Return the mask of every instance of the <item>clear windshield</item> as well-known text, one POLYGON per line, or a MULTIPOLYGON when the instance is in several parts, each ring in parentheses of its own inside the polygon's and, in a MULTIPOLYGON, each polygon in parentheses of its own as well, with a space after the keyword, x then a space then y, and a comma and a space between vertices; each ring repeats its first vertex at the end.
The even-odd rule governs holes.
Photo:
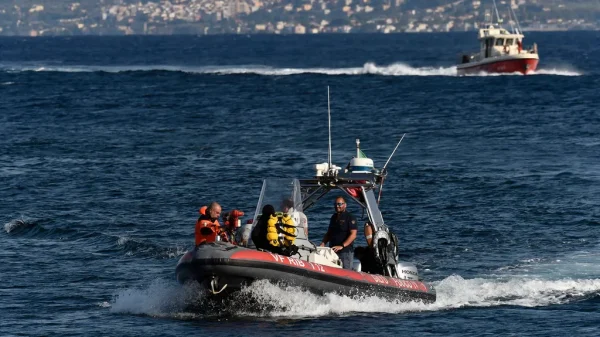
POLYGON ((301 212, 303 211, 299 180, 292 178, 270 178, 264 180, 254 217, 253 224, 257 223, 258 218, 261 214, 264 206, 269 204, 273 206, 276 212, 290 212, 294 211, 301 212))

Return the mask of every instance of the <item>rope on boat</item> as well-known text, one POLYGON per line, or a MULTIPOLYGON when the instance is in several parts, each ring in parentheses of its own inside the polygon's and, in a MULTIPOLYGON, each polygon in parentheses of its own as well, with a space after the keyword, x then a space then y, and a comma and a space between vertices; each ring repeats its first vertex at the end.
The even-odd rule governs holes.
POLYGON ((217 291, 215 290, 215 286, 217 286, 217 279, 215 278, 213 278, 210 283, 211 287, 210 288, 211 293, 214 295, 216 295, 222 292, 227 286, 227 284, 224 285, 221 289, 217 291))

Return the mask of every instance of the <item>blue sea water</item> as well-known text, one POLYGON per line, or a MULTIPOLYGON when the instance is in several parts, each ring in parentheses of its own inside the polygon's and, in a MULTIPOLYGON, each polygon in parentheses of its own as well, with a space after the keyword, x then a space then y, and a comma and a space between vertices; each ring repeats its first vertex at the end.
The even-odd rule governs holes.
MULTIPOLYGON (((482 336, 599 336, 600 286, 600 32, 530 32, 525 44, 538 43, 541 61, 535 75, 456 76, 454 64, 460 52, 477 48, 476 33, 436 34, 280 36, 233 36, 0 38, 0 265, 0 336, 180 336, 200 334, 213 336, 348 335, 482 336), (360 137, 362 150, 381 168, 404 132, 406 136, 390 164, 381 202, 384 217, 400 238, 401 259, 416 262, 423 278, 437 288, 436 304, 398 303, 376 297, 350 298, 334 295, 321 296, 261 281, 243 292, 265 304, 263 311, 234 308, 206 312, 189 309, 202 299, 194 288, 179 286, 173 271, 180 256, 193 245, 193 228, 199 207, 216 199, 227 210, 235 208, 253 214, 263 177, 312 177, 314 164, 327 161, 327 85, 331 91, 333 162, 343 167, 355 151, 355 139, 360 137)), ((320 240, 332 210, 327 199, 308 213, 311 239, 320 240)))

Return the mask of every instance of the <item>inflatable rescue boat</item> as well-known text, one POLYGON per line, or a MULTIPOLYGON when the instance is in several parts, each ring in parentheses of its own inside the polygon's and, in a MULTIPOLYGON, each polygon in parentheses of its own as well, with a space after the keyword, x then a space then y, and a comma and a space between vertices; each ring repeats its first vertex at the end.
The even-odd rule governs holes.
MULTIPOLYGON (((416 266, 410 262, 398 261, 397 238, 385 223, 378 206, 379 202, 375 192, 380 191, 386 176, 385 165, 382 170, 374 168, 373 161, 365 156, 359 148, 360 143, 357 138, 357 154, 343 170, 330 162, 316 165, 316 176, 310 179, 264 179, 254 218, 242 227, 239 220, 229 221, 227 226, 231 232, 231 226, 237 228, 235 237, 223 242, 221 236, 208 233, 219 228, 206 228, 207 236, 212 240, 206 240, 181 257, 176 268, 177 279, 180 283, 199 282, 211 296, 226 296, 257 280, 265 279, 275 283, 301 287, 319 294, 331 292, 351 296, 361 295, 386 297, 403 301, 421 301, 427 303, 436 302, 436 293, 432 286, 422 281, 416 266), (346 200, 356 202, 364 211, 364 219, 373 229, 372 247, 363 251, 360 261, 356 260, 351 269, 344 269, 338 255, 330 247, 319 247, 308 239, 303 228, 298 226, 306 211, 331 191, 347 195, 346 200), (269 223, 269 246, 258 245, 252 239, 261 220, 269 223), (263 219, 262 211, 266 205, 272 205, 276 212, 263 219), (293 208, 283 208, 282 199, 293 202, 293 208)), ((360 224, 358 236, 363 235, 360 224)))

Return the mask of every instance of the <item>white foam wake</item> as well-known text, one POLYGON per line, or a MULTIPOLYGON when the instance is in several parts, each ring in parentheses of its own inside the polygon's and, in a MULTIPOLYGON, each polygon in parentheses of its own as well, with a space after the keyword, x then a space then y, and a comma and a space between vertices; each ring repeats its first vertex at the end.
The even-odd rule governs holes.
MULTIPOLYGON (((553 280, 514 278, 504 280, 479 278, 467 279, 454 275, 434 284, 437 291, 437 301, 431 305, 418 302, 403 302, 381 298, 376 296, 350 297, 331 294, 320 296, 298 288, 281 286, 265 281, 259 281, 244 289, 238 296, 251 298, 263 308, 268 307, 269 311, 250 311, 242 307, 234 312, 236 316, 257 316, 298 318, 347 315, 362 313, 397 313, 446 310, 464 307, 488 307, 508 305, 528 307, 544 306, 554 304, 561 304, 600 294, 600 279, 569 279, 553 280)), ((132 289, 121 291, 115 298, 114 302, 109 305, 111 312, 141 314, 182 318, 201 317, 203 313, 185 312, 186 306, 200 300, 198 289, 169 285, 163 281, 156 281, 146 289, 132 289)))
POLYGON ((571 70, 566 68, 562 69, 553 68, 543 69, 545 68, 542 68, 538 69, 533 73, 530 75, 545 75, 566 76, 581 76, 584 75, 580 72, 575 70, 571 70))
POLYGON ((111 303, 103 302, 101 307, 108 307, 111 312, 116 313, 121 313, 142 314, 154 316, 184 317, 187 314, 183 311, 188 305, 194 302, 201 301, 199 288, 190 286, 185 287, 162 280, 156 280, 146 288, 137 288, 122 290, 115 295, 111 303))
MULTIPOLYGON (((574 70, 560 69, 553 68, 551 69, 543 69, 543 68, 527 74, 526 76, 544 75, 559 76, 582 76, 583 74, 574 70)), ((472 77, 486 77, 491 76, 489 77, 502 76, 524 76, 521 72, 505 73, 494 73, 478 72, 480 73, 469 74, 465 76, 472 77)))
POLYGON ((64 66, 42 65, 0 65, 0 69, 9 72, 22 72, 26 71, 41 72, 108 72, 108 73, 156 71, 176 71, 189 73, 230 75, 243 74, 252 74, 266 76, 284 76, 304 74, 317 74, 337 76, 342 75, 370 75, 393 76, 456 76, 456 67, 414 67, 401 63, 396 63, 386 66, 379 66, 374 63, 366 63, 361 67, 333 68, 318 67, 310 68, 275 67, 255 65, 223 66, 187 66, 165 65, 119 66, 92 66, 84 65, 64 66))
POLYGON ((432 309, 439 309, 456 308, 465 306, 484 307, 503 305, 512 305, 529 307, 542 306, 553 304, 560 304, 600 293, 600 279, 572 279, 548 280, 533 278, 512 278, 504 280, 476 278, 468 280, 458 276, 451 276, 438 283, 436 287, 438 294, 438 299, 435 304, 431 305, 432 309))
MULTIPOLYGON (((454 275, 433 283, 437 294, 436 303, 424 304, 420 302, 403 302, 372 296, 347 297, 334 294, 316 295, 300 288, 279 285, 263 280, 254 283, 240 292, 239 297, 251 299, 258 307, 236 307, 228 311, 238 316, 279 317, 303 318, 336 315, 353 315, 359 313, 396 313, 449 310, 465 307, 489 307, 509 305, 513 306, 534 307, 563 304, 583 300, 600 295, 600 268, 598 262, 600 254, 596 250, 571 253, 557 259, 547 260, 536 258, 523 261, 518 265, 499 268, 495 274, 469 279, 454 275)), ((145 289, 130 289, 122 291, 115 297, 114 302, 108 305, 113 312, 155 315, 182 318, 202 318, 207 313, 189 312, 188 306, 202 300, 199 285, 181 286, 158 279, 145 289)))
MULTIPOLYGON (((367 75, 390 76, 457 76, 455 66, 443 67, 426 66, 422 67, 416 67, 403 63, 395 63, 388 65, 379 65, 369 62, 360 67, 332 68, 321 67, 303 68, 262 66, 258 65, 216 66, 139 65, 127 66, 98 66, 84 65, 64 66, 42 65, 0 65, 0 70, 11 72, 22 72, 26 71, 43 72, 104 72, 111 73, 159 71, 182 72, 196 74, 239 75, 247 74, 265 76, 285 76, 307 74, 317 74, 335 76, 358 76, 367 75)), ((580 76, 578 71, 553 69, 538 69, 533 75, 580 76)), ((493 74, 481 73, 469 76, 521 75, 520 73, 508 74, 493 74)))
POLYGON ((282 68, 263 66, 252 66, 206 67, 198 69, 192 72, 208 73, 228 75, 237 74, 253 74, 267 76, 283 76, 305 74, 317 74, 335 76, 347 75, 345 76, 368 75, 391 76, 456 76, 456 66, 446 67, 415 67, 402 63, 395 63, 386 66, 382 66, 369 62, 360 67, 334 68, 323 68, 319 67, 311 68, 282 68))
POLYGON ((268 314, 272 316, 298 317, 336 315, 341 315, 355 313, 396 313, 422 311, 433 311, 453 309, 467 306, 472 307, 488 307, 506 305, 511 305, 531 307, 565 303, 572 300, 600 292, 600 279, 588 280, 575 280, 567 279, 552 281, 536 279, 511 279, 503 281, 490 279, 464 279, 459 276, 452 276, 434 284, 437 292, 437 301, 432 304, 425 304, 418 302, 406 302, 392 301, 377 297, 352 298, 331 294, 319 296, 298 289, 288 288, 281 288, 271 284, 256 284, 246 290, 264 301, 276 304, 275 308, 280 307, 268 314))

